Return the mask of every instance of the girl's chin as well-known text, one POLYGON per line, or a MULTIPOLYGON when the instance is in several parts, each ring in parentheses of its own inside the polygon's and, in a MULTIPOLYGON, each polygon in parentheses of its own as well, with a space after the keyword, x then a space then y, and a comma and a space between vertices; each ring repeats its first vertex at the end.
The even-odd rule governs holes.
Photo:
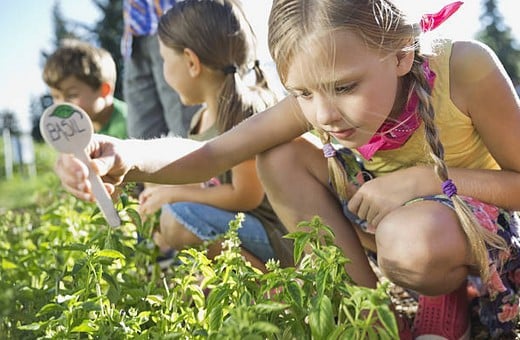
POLYGON ((354 141, 351 141, 334 139, 335 142, 346 148, 353 149, 358 147, 364 144, 360 144, 354 141))
POLYGON ((370 141, 370 138, 365 138, 359 139, 361 138, 357 138, 350 140, 340 139, 334 138, 333 140, 344 147, 351 149, 354 149, 362 146, 366 144, 370 141))

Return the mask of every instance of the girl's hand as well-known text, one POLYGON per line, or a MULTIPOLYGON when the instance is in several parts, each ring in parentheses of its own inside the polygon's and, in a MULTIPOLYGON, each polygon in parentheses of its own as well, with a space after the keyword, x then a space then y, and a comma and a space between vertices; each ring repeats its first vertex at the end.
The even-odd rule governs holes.
POLYGON ((138 211, 143 221, 146 221, 147 216, 154 214, 165 204, 178 202, 184 199, 186 192, 193 188, 196 190, 200 190, 202 184, 198 183, 197 184, 167 185, 147 184, 146 188, 141 193, 138 198, 139 202, 139 206, 138 211))
MULTIPOLYGON (((91 163, 92 168, 101 176, 109 193, 112 194, 115 190, 115 186, 121 183, 125 175, 131 168, 123 160, 122 153, 123 145, 121 140, 108 136, 94 135, 92 140, 86 149, 92 160, 91 163)), ((89 171, 86 165, 77 158, 69 154, 60 154, 55 164, 54 169, 60 179, 63 186, 66 190, 75 196, 83 200, 94 201, 94 197, 91 190, 91 184, 88 180, 88 175, 89 171)))
POLYGON ((349 201, 348 204, 348 209, 362 219, 366 220, 370 227, 374 232, 378 225, 385 216, 392 211, 400 207, 408 201, 421 195, 415 191, 418 189, 418 177, 413 175, 406 169, 375 178, 362 184, 349 201))
POLYGON ((139 196, 139 206, 138 211, 143 221, 146 221, 147 216, 153 214, 159 210, 164 204, 173 203, 172 199, 174 188, 174 186, 160 185, 154 185, 154 186, 145 188, 139 196))

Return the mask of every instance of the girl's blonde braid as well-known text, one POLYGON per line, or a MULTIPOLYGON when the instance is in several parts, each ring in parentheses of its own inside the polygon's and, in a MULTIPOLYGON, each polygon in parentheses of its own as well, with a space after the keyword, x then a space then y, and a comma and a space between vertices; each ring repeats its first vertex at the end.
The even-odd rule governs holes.
POLYGON ((336 152, 334 148, 331 143, 331 139, 330 135, 321 129, 317 129, 320 139, 324 146, 323 148, 327 161, 329 177, 332 185, 340 200, 344 201, 348 201, 353 194, 354 193, 349 190, 350 186, 349 185, 350 183, 347 171, 336 155, 336 152))
POLYGON ((411 91, 416 91, 419 99, 418 113, 424 123, 426 140, 430 149, 430 154, 434 162, 434 170, 439 179, 445 184, 450 186, 453 190, 449 195, 468 241, 471 251, 472 257, 483 281, 487 282, 489 275, 489 261, 486 246, 488 244, 499 249, 506 249, 507 246, 502 238, 482 227, 469 207, 456 192, 456 188, 452 183, 448 175, 448 169, 444 161, 444 149, 439 136, 434 120, 435 115, 431 100, 431 90, 422 67, 422 58, 417 56, 411 71, 411 91))

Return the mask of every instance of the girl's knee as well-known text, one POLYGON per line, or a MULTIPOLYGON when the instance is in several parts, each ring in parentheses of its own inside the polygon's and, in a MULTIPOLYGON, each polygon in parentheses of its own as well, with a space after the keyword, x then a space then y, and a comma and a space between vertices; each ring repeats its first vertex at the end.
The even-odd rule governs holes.
POLYGON ((304 138, 297 138, 290 142, 282 144, 258 154, 256 158, 257 169, 260 178, 264 184, 282 178, 287 175, 291 176, 296 172, 300 170, 308 171, 315 166, 316 158, 316 154, 321 155, 317 158, 322 160, 321 151, 304 138))
POLYGON ((392 220, 388 220, 381 223, 378 227, 376 234, 376 238, 378 259, 378 263, 384 275, 393 282, 407 286, 420 285, 424 277, 427 277, 429 272, 438 267, 442 258, 438 256, 433 242, 429 242, 416 230, 422 226, 411 227, 409 223, 403 223, 403 221, 392 220))
POLYGON ((261 173, 267 171, 274 169, 276 169, 285 164, 290 164, 291 161, 295 154, 295 141, 293 141, 288 143, 282 144, 275 147, 267 150, 257 155, 256 159, 258 171, 261 173))
POLYGON ((163 210, 161 213, 159 231, 161 235, 163 241, 167 243, 171 247, 177 250, 181 250, 187 246, 193 245, 191 244, 198 240, 195 235, 185 228, 170 212, 163 210))
POLYGON ((395 213, 384 219, 378 226, 376 233, 378 264, 385 276, 393 282, 404 287, 411 288, 423 292, 433 293, 438 292, 439 286, 443 289, 452 283, 460 281, 467 273, 467 268, 464 261, 464 247, 460 245, 457 248, 453 231, 458 226, 439 226, 439 217, 432 216, 428 218, 411 218, 410 211, 405 208, 402 213, 395 213))

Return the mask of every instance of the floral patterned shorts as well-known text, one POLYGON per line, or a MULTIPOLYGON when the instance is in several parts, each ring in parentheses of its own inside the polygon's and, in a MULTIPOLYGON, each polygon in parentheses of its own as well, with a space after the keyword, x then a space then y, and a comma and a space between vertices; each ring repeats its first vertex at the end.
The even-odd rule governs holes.
MULTIPOLYGON (((495 206, 484 203, 470 197, 461 196, 471 209, 483 227, 490 231, 499 235, 505 240, 509 248, 507 251, 488 249, 490 265, 490 281, 486 286, 478 277, 470 276, 468 282, 472 290, 478 294, 477 298, 472 301, 473 312, 477 313, 481 322, 488 330, 491 337, 497 337, 503 334, 510 334, 515 330, 519 314, 520 284, 520 239, 519 234, 520 218, 517 212, 506 211, 495 206), (498 267, 499 263, 503 264, 498 267)), ((424 200, 431 200, 439 202, 454 209, 452 201, 446 195, 435 195, 414 199, 406 204, 424 200)))

